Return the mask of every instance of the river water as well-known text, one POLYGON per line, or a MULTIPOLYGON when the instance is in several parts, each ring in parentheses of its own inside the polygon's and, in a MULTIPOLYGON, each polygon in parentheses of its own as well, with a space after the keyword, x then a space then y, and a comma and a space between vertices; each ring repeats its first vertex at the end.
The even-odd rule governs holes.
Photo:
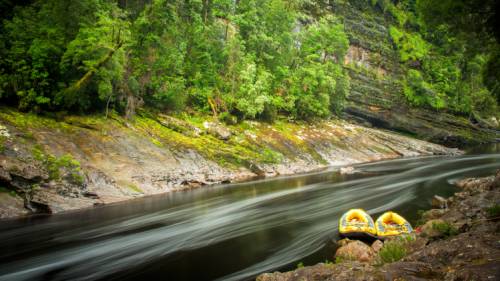
POLYGON ((0 222, 0 280, 148 280, 153 278, 163 280, 248 280, 263 272, 294 269, 299 261, 306 265, 333 259, 335 247, 333 241, 338 238, 338 218, 350 208, 363 208, 374 217, 387 210, 397 211, 413 223, 417 218, 417 210, 428 209, 433 195, 449 196, 456 191, 453 182, 465 177, 489 175, 500 168, 500 144, 486 148, 473 149, 466 155, 410 158, 355 165, 357 173, 353 175, 341 175, 333 169, 310 174, 262 180, 245 183, 216 186, 140 199, 129 202, 65 214, 0 222))

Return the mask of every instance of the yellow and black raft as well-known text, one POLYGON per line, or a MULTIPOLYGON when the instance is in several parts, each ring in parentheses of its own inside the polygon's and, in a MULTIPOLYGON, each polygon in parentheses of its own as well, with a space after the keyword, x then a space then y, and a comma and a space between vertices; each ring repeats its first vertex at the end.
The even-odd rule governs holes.
POLYGON ((342 216, 339 221, 339 232, 341 237, 356 238, 371 238, 375 236, 376 232, 375 225, 372 218, 362 209, 351 209, 342 216))
POLYGON ((401 216, 396 213, 390 211, 384 213, 377 219, 375 223, 377 234, 379 238, 383 239, 390 236, 395 236, 399 235, 412 233, 413 231, 412 227, 408 221, 401 216))

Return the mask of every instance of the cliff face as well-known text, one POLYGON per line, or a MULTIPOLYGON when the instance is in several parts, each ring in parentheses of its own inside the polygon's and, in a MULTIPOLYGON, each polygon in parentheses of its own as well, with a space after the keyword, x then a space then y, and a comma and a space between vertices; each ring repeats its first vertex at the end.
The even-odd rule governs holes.
POLYGON ((324 121, 314 124, 279 121, 272 125, 248 121, 232 126, 223 126, 206 117, 151 115, 144 114, 132 120, 126 120, 114 115, 107 119, 103 116, 67 117, 57 120, 19 112, 2 107, 0 111, 0 123, 2 134, 0 138, 0 184, 2 188, 0 214, 3 218, 34 212, 47 212, 51 213, 129 199, 136 197, 212 184, 238 181, 258 177, 283 175, 314 170, 333 165, 342 165, 405 156, 457 153, 451 149, 391 133, 359 126, 340 120, 324 121))
POLYGON ((373 7, 366 1, 336 1, 330 7, 332 13, 343 18, 346 31, 350 40, 350 47, 344 63, 349 72, 351 80, 351 91, 348 97, 346 109, 347 116, 366 124, 398 131, 416 136, 422 139, 453 146, 491 141, 500 137, 498 128, 478 118, 459 116, 422 108, 416 108, 409 106, 403 93, 402 85, 405 73, 404 66, 400 61, 398 53, 393 47, 389 33, 391 20, 375 7, 373 7))

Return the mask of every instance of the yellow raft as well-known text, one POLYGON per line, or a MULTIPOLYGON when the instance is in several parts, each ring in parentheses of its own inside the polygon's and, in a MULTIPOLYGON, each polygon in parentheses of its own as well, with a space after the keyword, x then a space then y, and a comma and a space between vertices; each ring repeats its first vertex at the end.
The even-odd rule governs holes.
POLYGON ((413 231, 412 227, 408 221, 401 216, 396 213, 390 211, 383 214, 376 220, 375 224, 378 237, 382 238, 390 236, 395 236, 399 235, 412 233, 413 231))
POLYGON ((367 237, 372 237, 376 235, 376 229, 373 220, 364 210, 360 209, 351 209, 342 216, 339 221, 339 232, 342 237, 352 237, 356 238, 367 237))

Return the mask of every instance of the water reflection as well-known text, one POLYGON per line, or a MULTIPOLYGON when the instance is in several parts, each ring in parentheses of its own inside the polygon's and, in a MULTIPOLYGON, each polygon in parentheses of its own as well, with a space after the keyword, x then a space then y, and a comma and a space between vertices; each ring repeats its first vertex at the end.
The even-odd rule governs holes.
POLYGON ((454 157, 431 157, 404 159, 357 165, 358 174, 343 176, 331 171, 238 184, 205 188, 192 191, 152 197, 127 203, 63 215, 3 222, 0 227, 0 280, 58 280, 135 279, 158 278, 176 280, 242 280, 251 278, 262 272, 289 268, 299 261, 313 263, 332 258, 331 246, 328 242, 337 236, 337 222, 342 213, 350 208, 361 207, 375 216, 391 208, 401 213, 411 221, 415 219, 416 210, 428 208, 430 199, 435 193, 446 197, 456 190, 449 182, 462 177, 487 175, 500 167, 500 153, 454 157))

